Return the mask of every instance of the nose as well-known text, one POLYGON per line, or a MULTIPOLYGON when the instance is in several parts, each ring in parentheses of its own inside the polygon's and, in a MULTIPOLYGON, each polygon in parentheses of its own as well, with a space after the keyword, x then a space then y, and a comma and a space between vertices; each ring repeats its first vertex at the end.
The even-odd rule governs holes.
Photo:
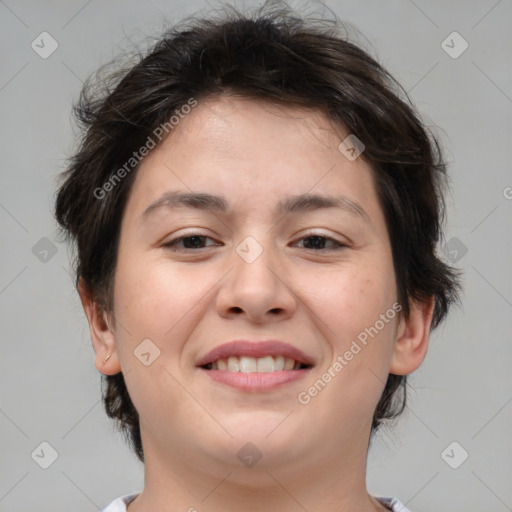
POLYGON ((239 245, 238 251, 234 251, 232 257, 233 267, 224 280, 216 298, 216 305, 219 315, 224 318, 245 317, 250 321, 256 323, 265 323, 271 321, 280 321, 291 317, 295 312, 297 305, 297 300, 291 288, 291 273, 290 269, 276 251, 271 249, 270 244, 258 244, 254 240, 249 246, 239 245), (244 253, 244 247, 250 249, 244 253), (255 253, 259 255, 254 259, 255 253))

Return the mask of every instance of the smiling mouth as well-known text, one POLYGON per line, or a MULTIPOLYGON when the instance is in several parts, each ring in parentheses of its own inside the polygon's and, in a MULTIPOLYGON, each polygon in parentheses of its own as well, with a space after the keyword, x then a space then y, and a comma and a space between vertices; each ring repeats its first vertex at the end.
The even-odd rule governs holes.
POLYGON ((245 356, 231 356, 227 358, 222 358, 199 367, 208 370, 216 370, 237 373, 270 373, 278 371, 286 371, 301 370, 311 368, 313 365, 308 365, 296 360, 282 356, 272 356, 268 355, 260 358, 245 356))

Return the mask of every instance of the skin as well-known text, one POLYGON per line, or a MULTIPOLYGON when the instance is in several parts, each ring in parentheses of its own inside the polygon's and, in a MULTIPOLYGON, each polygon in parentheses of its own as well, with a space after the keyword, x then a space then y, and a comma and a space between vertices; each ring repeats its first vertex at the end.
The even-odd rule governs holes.
POLYGON ((372 417, 389 373, 408 374, 419 368, 426 354, 434 301, 413 305, 409 319, 394 317, 306 406, 298 402, 297 394, 308 389, 350 346, 352 341, 398 301, 389 236, 374 186, 371 168, 362 157, 350 162, 337 148, 348 133, 333 125, 320 111, 278 106, 259 101, 227 96, 202 100, 141 163, 123 216, 114 288, 114 312, 103 313, 82 281, 78 290, 89 321, 98 370, 108 376, 122 371, 131 397, 139 413, 145 457, 145 484, 143 492, 128 506, 129 512, 195 510, 214 512, 233 510, 294 512, 300 510, 324 512, 387 510, 366 491, 366 462, 372 417), (294 345, 313 357, 316 364, 305 378, 267 392, 245 392, 217 383, 195 367, 196 360, 217 345, 239 338, 256 340, 279 339, 294 345), (273 212, 279 199, 308 192, 325 195, 342 194, 361 206, 369 221, 344 209, 331 208, 279 215, 273 212), (141 216, 147 207, 168 190, 224 195, 230 209, 225 213, 186 208, 158 208, 144 221, 141 216), (264 249, 252 264, 241 258, 235 248, 249 235, 264 249), (161 353, 148 367, 133 355, 138 345, 148 337, 161 353), (253 443, 263 456, 252 468, 243 466, 236 454, 247 442, 253 443), (181 251, 162 246, 179 236, 206 235, 199 246, 178 244, 181 251), (318 249, 308 243, 310 232, 329 238, 318 249))

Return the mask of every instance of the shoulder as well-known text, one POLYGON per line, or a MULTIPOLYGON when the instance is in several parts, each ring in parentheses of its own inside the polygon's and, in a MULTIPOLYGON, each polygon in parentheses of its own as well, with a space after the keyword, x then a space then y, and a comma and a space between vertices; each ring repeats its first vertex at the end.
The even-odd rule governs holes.
POLYGON ((126 512, 127 505, 136 498, 139 494, 139 492, 125 495, 119 497, 113 501, 105 508, 100 512, 126 512))
POLYGON ((375 499, 388 508, 392 512, 410 512, 397 498, 393 497, 375 497, 375 499))

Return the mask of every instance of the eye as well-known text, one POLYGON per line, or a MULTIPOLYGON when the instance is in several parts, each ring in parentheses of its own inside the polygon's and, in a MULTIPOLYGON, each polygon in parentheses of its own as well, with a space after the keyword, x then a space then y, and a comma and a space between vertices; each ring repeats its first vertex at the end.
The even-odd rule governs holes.
POLYGON ((346 245, 330 237, 327 237, 319 234, 311 233, 299 240, 304 241, 308 241, 301 247, 307 249, 320 250, 334 250, 344 248, 346 247, 346 245), (326 242, 331 243, 332 247, 325 247, 326 242))
MULTIPOLYGON (((213 246, 220 246, 220 243, 216 243, 205 245, 206 240, 214 240, 210 237, 198 233, 179 237, 171 240, 161 246, 176 251, 183 251, 201 249, 213 246)), ((301 248, 316 250, 315 251, 335 250, 344 248, 346 245, 330 237, 328 237, 318 234, 313 233, 299 239, 305 242, 301 248), (326 247, 326 243, 330 245, 330 247, 326 247)))
MULTIPOLYGON (((206 239, 213 240, 213 239, 205 235, 199 234, 193 234, 189 235, 183 236, 173 239, 161 246, 177 251, 200 249, 205 247, 204 242, 206 239), (183 246, 179 245, 183 243, 183 246)), ((211 244, 208 246, 217 245, 221 244, 216 243, 215 244, 211 244)))

